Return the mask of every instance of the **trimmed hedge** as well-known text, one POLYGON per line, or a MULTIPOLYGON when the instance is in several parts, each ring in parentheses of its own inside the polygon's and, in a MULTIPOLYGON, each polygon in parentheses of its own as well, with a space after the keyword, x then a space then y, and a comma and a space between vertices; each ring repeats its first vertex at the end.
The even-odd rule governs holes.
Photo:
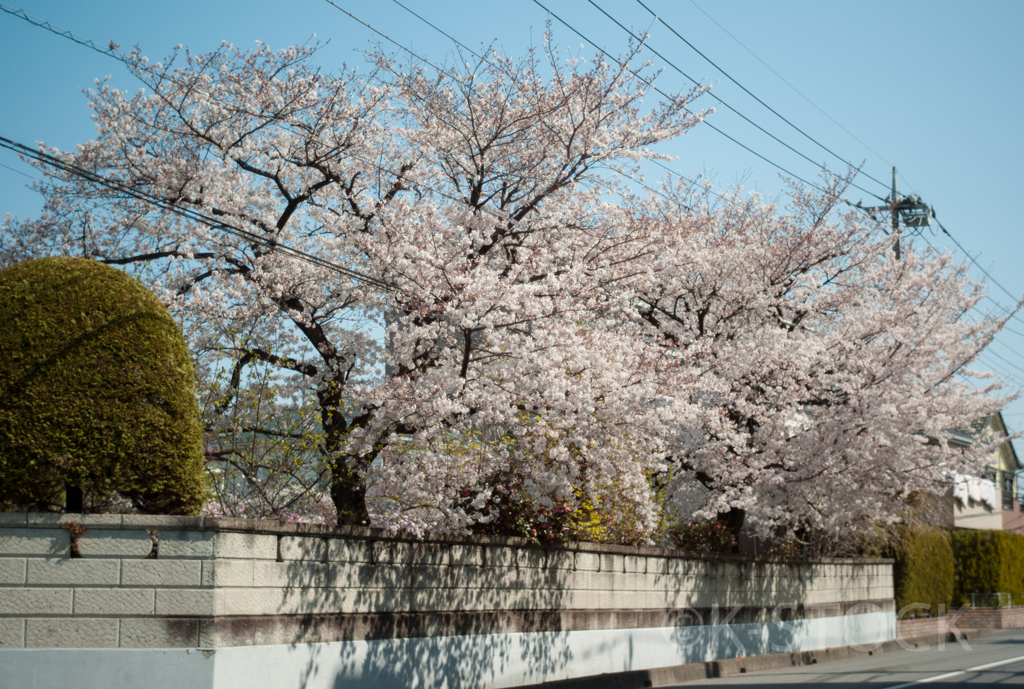
POLYGON ((194 372, 180 329, 155 295, 142 284, 117 269, 86 259, 48 258, 18 264, 0 271, 0 422, 0 509, 22 508, 63 509, 66 495, 85 495, 94 505, 118 494, 146 513, 198 514, 206 496, 202 432, 194 389, 194 372))
POLYGON ((954 551, 956 576, 954 599, 955 604, 969 604, 971 592, 1003 592, 1012 594, 1012 605, 1024 605, 1024 536, 1009 532, 993 530, 957 530, 952 533, 952 546, 954 551))
POLYGON ((907 605, 924 603, 929 606, 932 615, 939 615, 939 605, 944 611, 949 609, 954 590, 954 557, 948 533, 929 526, 909 527, 904 526, 899 529, 895 548, 894 582, 897 609, 901 610, 907 605))

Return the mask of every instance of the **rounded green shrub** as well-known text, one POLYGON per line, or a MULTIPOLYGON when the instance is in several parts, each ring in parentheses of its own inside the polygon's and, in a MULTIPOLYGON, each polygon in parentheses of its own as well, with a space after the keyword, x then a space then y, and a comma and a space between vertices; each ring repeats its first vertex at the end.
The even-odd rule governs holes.
POLYGON ((82 494, 94 505, 119 495, 145 513, 198 514, 206 496, 202 433, 194 390, 194 372, 180 329, 154 294, 138 281, 114 268, 86 259, 48 258, 13 265, 0 273, 0 508, 59 510, 82 494))
POLYGON ((948 610, 953 597, 954 587, 954 557, 949 535, 945 531, 929 526, 904 526, 899 528, 894 548, 895 561, 894 574, 895 593, 897 608, 902 609, 907 605, 922 604, 928 605, 931 615, 938 615, 940 610, 948 610))

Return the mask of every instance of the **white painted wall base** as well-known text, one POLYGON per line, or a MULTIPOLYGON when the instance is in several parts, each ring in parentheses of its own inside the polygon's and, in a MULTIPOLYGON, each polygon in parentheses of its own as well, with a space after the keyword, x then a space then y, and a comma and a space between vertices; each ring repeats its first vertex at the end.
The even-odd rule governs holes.
POLYGON ((58 649, 0 649, 0 689, 171 689, 208 689, 214 686, 215 658, 195 649, 142 649, 94 648, 76 649, 62 648, 58 649))
POLYGON ((614 630, 504 634, 221 648, 209 652, 192 649, 0 649, 0 686, 4 689, 136 689, 336 689, 342 686, 363 689, 391 689, 395 687, 507 687, 602 673, 637 670, 734 657, 811 650, 850 645, 870 647, 896 637, 894 612, 877 611, 780 623, 755 623, 614 630))

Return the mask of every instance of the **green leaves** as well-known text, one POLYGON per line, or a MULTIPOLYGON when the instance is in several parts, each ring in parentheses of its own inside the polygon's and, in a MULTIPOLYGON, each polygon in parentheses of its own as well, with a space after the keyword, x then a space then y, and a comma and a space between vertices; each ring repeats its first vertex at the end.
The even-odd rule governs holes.
POLYGON ((956 583, 955 587, 954 604, 970 604, 972 592, 993 593, 1011 593, 1012 605, 1024 604, 1024 536, 1010 532, 986 530, 957 530, 952 533, 952 543, 955 560, 956 583))
POLYGON ((158 299, 144 286, 115 268, 84 259, 48 258, 19 264, 0 272, 0 372, 0 509, 16 507, 55 510, 63 508, 65 485, 81 486, 86 496, 86 508, 96 508, 115 496, 129 499, 141 511, 165 513, 198 513, 206 495, 201 429, 194 391, 194 374, 180 330, 158 299))
POLYGON ((895 558, 894 579, 897 608, 902 609, 908 605, 922 603, 929 605, 932 615, 938 615, 939 606, 948 610, 953 597, 954 583, 954 559, 949 534, 933 527, 922 526, 912 527, 903 526, 899 530, 899 538, 895 545, 895 558))

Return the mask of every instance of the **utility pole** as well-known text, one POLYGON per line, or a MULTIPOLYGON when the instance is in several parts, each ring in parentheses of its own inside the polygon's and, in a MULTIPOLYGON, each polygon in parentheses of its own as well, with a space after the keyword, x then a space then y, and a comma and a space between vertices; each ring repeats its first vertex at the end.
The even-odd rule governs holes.
MULTIPOLYGON (((899 226, 899 214, 894 208, 891 219, 892 225, 892 232, 894 239, 894 249, 895 257, 897 261, 901 259, 899 226)), ((891 203, 895 206, 899 197, 897 186, 897 170, 893 165, 892 176, 892 180, 891 203)))
POLYGON ((876 212, 890 212, 893 241, 893 249, 896 260, 901 260, 900 233, 901 219, 903 226, 917 228, 929 226, 934 215, 934 210, 926 204, 915 194, 905 197, 900 197, 898 193, 897 178, 897 170, 895 165, 892 169, 892 181, 891 194, 886 200, 887 206, 865 207, 859 202, 855 206, 867 212, 874 218, 876 212))

